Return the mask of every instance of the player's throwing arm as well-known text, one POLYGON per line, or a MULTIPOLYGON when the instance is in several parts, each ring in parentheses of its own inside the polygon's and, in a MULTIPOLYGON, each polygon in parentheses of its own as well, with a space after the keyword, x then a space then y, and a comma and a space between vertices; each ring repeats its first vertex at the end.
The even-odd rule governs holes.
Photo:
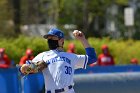
POLYGON ((88 64, 87 62, 88 65, 96 62, 97 60, 96 54, 94 48, 91 47, 89 43, 86 39, 84 34, 82 34, 84 33, 78 30, 74 30, 73 33, 74 37, 80 41, 83 45, 86 51, 86 55, 88 55, 88 64))

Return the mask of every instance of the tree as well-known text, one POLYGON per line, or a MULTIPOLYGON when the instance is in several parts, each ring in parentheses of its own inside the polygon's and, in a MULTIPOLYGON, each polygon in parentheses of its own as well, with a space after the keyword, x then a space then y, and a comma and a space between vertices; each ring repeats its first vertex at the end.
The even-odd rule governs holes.
POLYGON ((89 0, 74 0, 76 1, 66 0, 68 1, 63 1, 64 6, 59 9, 60 10, 59 15, 59 24, 65 24, 69 23, 71 24, 75 24, 79 27, 77 28, 83 30, 86 35, 91 36, 101 37, 103 36, 105 32, 103 31, 107 28, 105 28, 106 22, 105 24, 106 18, 106 14, 107 8, 111 6, 114 2, 115 3, 118 5, 123 5, 127 4, 128 0, 117 0, 113 1, 109 0, 91 0, 93 1, 89 0))
POLYGON ((1 10, 0 15, 0 28, 1 32, 0 30, 0 36, 9 37, 10 36, 14 36, 15 32, 14 34, 14 30, 13 27, 14 29, 13 19, 12 21, 13 16, 13 12, 12 14, 13 10, 11 4, 8 0, 0 0, 0 12, 1 10))
POLYGON ((20 6, 20 0, 12 0, 13 9, 14 11, 13 12, 13 16, 14 28, 15 32, 17 35, 21 33, 20 29, 21 19, 20 15, 21 17, 20 12, 21 12, 20 9, 21 11, 20 6))

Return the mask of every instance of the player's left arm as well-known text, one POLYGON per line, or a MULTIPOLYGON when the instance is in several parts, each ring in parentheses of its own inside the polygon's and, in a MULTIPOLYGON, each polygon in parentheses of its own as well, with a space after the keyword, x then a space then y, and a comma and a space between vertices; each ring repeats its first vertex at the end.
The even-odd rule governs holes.
POLYGON ((27 64, 22 65, 20 68, 21 73, 25 74, 36 73, 41 71, 45 68, 47 68, 48 64, 46 64, 43 60, 44 55, 45 54, 41 53, 35 57, 32 61, 27 61, 27 64))
POLYGON ((96 54, 95 49, 91 47, 91 46, 85 37, 85 36, 81 31, 75 30, 73 33, 73 34, 75 37, 77 39, 82 43, 85 49, 88 60, 88 64, 87 62, 88 65, 93 63, 97 61, 97 57, 96 54))

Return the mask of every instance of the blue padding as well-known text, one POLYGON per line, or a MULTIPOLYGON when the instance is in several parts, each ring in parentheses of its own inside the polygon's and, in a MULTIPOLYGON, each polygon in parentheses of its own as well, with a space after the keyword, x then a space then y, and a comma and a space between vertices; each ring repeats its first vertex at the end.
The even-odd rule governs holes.
POLYGON ((86 69, 86 70, 81 69, 77 69, 75 72, 75 74, 81 74, 94 73, 111 73, 124 72, 140 72, 140 65, 128 65, 124 66, 99 66, 89 67, 89 65, 86 69))
POLYGON ((44 86, 44 81, 43 74, 41 73, 37 73, 39 74, 31 74, 23 78, 22 77, 23 83, 23 87, 24 93, 42 93, 44 86))
POLYGON ((0 93, 19 93, 19 85, 18 74, 18 70, 16 68, 13 68, 9 69, 0 69, 0 93))
MULTIPOLYGON (((25 92, 23 93, 42 93, 42 91, 44 87, 44 80, 43 75, 42 73, 34 74, 29 75, 21 79, 21 84, 23 84, 22 86, 23 90, 22 88, 21 90, 20 79, 18 75, 18 69, 16 68, 12 68, 10 69, 0 69, 0 93, 22 93, 22 90, 25 92)), ((76 70, 75 73, 76 74, 80 74, 97 73, 110 73, 131 72, 140 72, 140 65, 126 65, 124 66, 101 66, 87 67, 87 69, 86 70, 80 69, 76 70)))

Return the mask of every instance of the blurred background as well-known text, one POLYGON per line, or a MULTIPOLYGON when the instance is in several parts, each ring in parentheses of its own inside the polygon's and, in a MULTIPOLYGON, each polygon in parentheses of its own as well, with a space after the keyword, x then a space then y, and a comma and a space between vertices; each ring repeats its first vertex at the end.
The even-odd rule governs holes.
POLYGON ((139 35, 140 31, 139 32, 140 24, 139 20, 140 16, 140 1, 138 0, 85 0, 78 0, 74 1, 68 0, 1 0, 0 3, 0 11, 1 9, 0 18, 0 30, 1 28, 0 35, 2 36, 11 37, 16 36, 20 34, 36 35, 40 35, 46 33, 46 31, 52 27, 58 27, 62 29, 68 34, 71 34, 68 32, 74 29, 79 29, 83 31, 87 36, 88 37, 93 37, 93 36, 98 38, 107 37, 107 36, 111 38, 117 39, 121 38, 126 39, 131 38, 136 40, 140 39, 139 35))
POLYGON ((92 64, 88 66, 86 70, 76 70, 74 79, 77 84, 75 88, 78 93, 97 93, 140 93, 140 83, 139 85, 140 77, 140 26, 140 0, 0 0, 0 83, 1 81, 0 89, 0 93, 8 93, 12 91, 12 93, 31 93, 42 93, 44 81, 43 80, 42 74, 32 75, 27 76, 26 78, 22 78, 19 74, 16 65, 20 65, 24 63, 22 57, 25 56, 25 57, 30 56, 30 60, 39 53, 45 51, 49 50, 47 44, 46 40, 41 37, 48 32, 50 28, 59 28, 64 32, 66 41, 65 40, 64 50, 68 52, 68 51, 73 52, 77 54, 84 54, 85 52, 82 45, 79 41, 75 40, 72 34, 73 30, 77 29, 82 31, 85 35, 92 47, 94 47, 96 51, 98 59, 97 64, 92 64), (8 60, 4 66, 3 61, 2 55, 4 55, 4 59, 8 60), (108 55, 104 54, 104 51, 108 51, 108 55), (106 62, 110 60, 110 63, 106 62), (14 86, 11 85, 14 84, 14 86))
POLYGON ((68 0, 0 0, 0 36, 1 40, 0 43, 0 47, 4 47, 9 55, 11 59, 12 59, 17 63, 28 47, 34 50, 34 55, 36 55, 40 52, 45 51, 43 50, 48 50, 46 42, 42 40, 42 35, 46 34, 50 28, 56 27, 64 31, 66 40, 64 49, 67 50, 68 42, 74 42, 76 45, 76 49, 77 53, 84 53, 83 46, 82 48, 78 41, 73 41, 72 30, 77 29, 83 31, 91 44, 95 48, 98 55, 101 53, 101 47, 104 43, 108 45, 114 58, 116 64, 129 64, 131 59, 136 58, 139 62, 140 49, 139 51, 140 44, 139 39, 140 41, 140 20, 139 22, 140 16, 140 0, 74 0, 76 1, 68 0), (32 41, 32 44, 29 42, 32 41))
MULTIPOLYGON (((139 51, 140 44, 139 39, 140 41, 140 20, 139 22, 140 16, 139 12, 140 10, 140 1, 138 0, 97 0, 78 0, 74 1, 68 0, 0 0, 0 39, 1 37, 0 47, 5 47, 6 51, 13 60, 15 60, 17 64, 18 59, 24 54, 22 54, 27 48, 31 48, 35 51, 35 55, 42 51, 49 49, 42 46, 44 41, 36 38, 41 37, 48 32, 49 29, 53 27, 57 27, 63 31, 67 40, 65 44, 65 50, 67 50, 67 47, 70 40, 73 40, 72 31, 75 29, 79 29, 85 33, 86 37, 90 39, 89 42, 96 48, 97 54, 101 54, 101 45, 106 44, 109 46, 112 54, 115 58, 117 64, 128 64, 132 58, 137 58, 139 61, 140 49, 139 51), (33 41, 31 45, 28 41, 29 38, 33 41), (38 43, 36 42, 42 42, 42 45, 38 43), (14 55, 10 55, 10 51, 14 55), (20 43, 22 38, 22 44, 20 43), (8 44, 7 46, 7 42, 9 42, 8 44)), ((77 53, 83 53, 79 47, 78 43, 76 46, 77 53)))

